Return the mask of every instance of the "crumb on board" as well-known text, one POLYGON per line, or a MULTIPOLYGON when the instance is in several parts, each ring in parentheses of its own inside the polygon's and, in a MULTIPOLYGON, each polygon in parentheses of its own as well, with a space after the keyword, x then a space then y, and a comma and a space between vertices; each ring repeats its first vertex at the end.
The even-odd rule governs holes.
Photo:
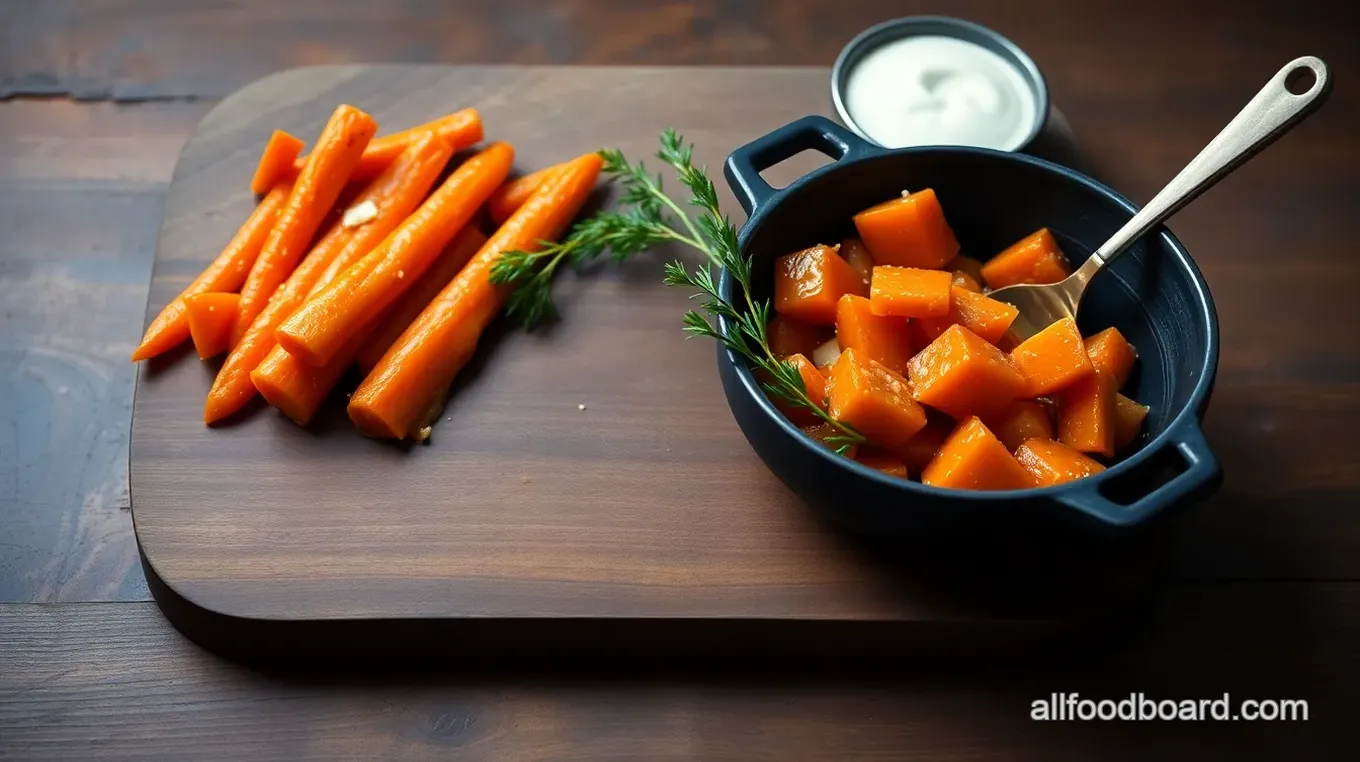
POLYGON ((588 407, 584 404, 578 404, 577 408, 578 408, 579 411, 585 411, 588 407))
POLYGON ((429 426, 424 426, 417 432, 416 437, 417 440, 423 442, 428 441, 432 432, 432 428, 429 426))
POLYGON ((532 480, 531 476, 523 475, 519 477, 520 484, 530 484, 532 480))

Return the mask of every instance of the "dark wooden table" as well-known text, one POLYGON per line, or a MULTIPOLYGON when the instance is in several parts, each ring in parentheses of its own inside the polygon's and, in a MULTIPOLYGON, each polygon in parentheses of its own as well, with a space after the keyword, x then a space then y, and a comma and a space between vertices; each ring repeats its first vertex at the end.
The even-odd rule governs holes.
POLYGON ((127 0, 12 0, 0 6, 0 543, 0 759, 93 758, 850 759, 1349 759, 1359 745, 1348 727, 1360 702, 1360 367, 1351 295, 1360 285, 1353 229, 1360 198, 1360 58, 1347 12, 1320 4, 955 0, 951 2, 640 2, 636 0, 405 2, 180 3, 127 0), (852 34, 881 19, 916 13, 947 13, 977 20, 1008 34, 1033 55, 1101 179, 1138 201, 1148 199, 1280 65, 1298 54, 1318 54, 1332 65, 1339 84, 1324 111, 1179 216, 1172 227, 1195 254, 1218 300, 1226 351, 1206 428, 1228 474, 1223 491, 1184 528, 1161 589, 1096 658, 997 672, 944 667, 894 675, 813 674, 792 665, 776 676, 719 668, 690 672, 438 675, 278 674, 247 670, 202 652, 170 629, 148 597, 128 512, 127 451, 134 372, 126 358, 139 334, 161 205, 179 147, 213 103, 258 76, 295 65, 346 62, 828 65, 852 34), (1276 698, 1309 700, 1308 723, 1031 722, 1030 702, 1057 690, 1116 700, 1138 690, 1156 698, 1276 698))

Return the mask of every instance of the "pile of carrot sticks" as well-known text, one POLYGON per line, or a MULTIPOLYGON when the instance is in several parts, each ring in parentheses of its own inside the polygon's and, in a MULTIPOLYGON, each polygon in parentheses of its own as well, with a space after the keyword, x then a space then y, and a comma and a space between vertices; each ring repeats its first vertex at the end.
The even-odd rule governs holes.
POLYGON ((424 439, 442 409, 449 385, 474 353, 481 334, 499 313, 513 286, 492 284, 491 268, 505 251, 535 251, 562 236, 594 189, 602 164, 594 152, 518 178, 510 178, 515 152, 509 143, 493 141, 444 175, 453 156, 483 141, 483 125, 476 109, 464 109, 417 127, 376 138, 376 120, 356 107, 341 104, 330 117, 312 150, 303 157, 303 140, 276 130, 266 144, 251 185, 260 202, 218 257, 153 320, 132 357, 135 362, 159 356, 189 339, 202 360, 226 353, 203 408, 205 424, 218 423, 238 412, 257 394, 299 425, 307 425, 348 370, 357 366, 364 378, 348 401, 348 415, 363 434, 377 438, 424 439))

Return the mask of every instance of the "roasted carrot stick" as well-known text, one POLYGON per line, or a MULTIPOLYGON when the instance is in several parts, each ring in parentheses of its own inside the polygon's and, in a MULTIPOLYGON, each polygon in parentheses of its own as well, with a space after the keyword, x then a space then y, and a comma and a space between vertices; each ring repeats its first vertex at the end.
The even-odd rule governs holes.
POLYGON ((508 181, 499 188, 487 201, 488 214, 495 225, 500 225, 518 209, 546 179, 560 171, 563 165, 557 164, 508 181))
POLYGON ((168 351, 189 337, 189 329, 185 314, 185 298, 194 294, 212 292, 230 292, 238 290, 255 262, 291 191, 289 185, 276 186, 259 204, 216 259, 178 296, 167 304, 147 329, 143 339, 130 358, 135 362, 148 359, 168 351))
POLYGON ((270 191, 282 178, 289 177, 294 163, 304 146, 302 140, 282 130, 274 130, 261 156, 251 183, 251 191, 257 195, 262 195, 270 191))
POLYGON ((438 414, 450 384, 475 351, 480 336, 503 305, 513 286, 491 284, 489 277, 493 265, 504 252, 515 250, 533 251, 560 236, 589 197, 601 168, 601 158, 593 153, 574 159, 560 174, 543 184, 519 210, 496 231, 461 272, 401 335, 352 395, 348 409, 351 418, 365 435, 377 437, 401 438, 426 435, 424 429, 438 414))
POLYGON ((461 165, 404 223, 358 264, 308 300, 276 330, 276 339, 289 353, 314 366, 324 366, 418 280, 457 232, 469 222, 493 191, 504 181, 513 161, 514 150, 508 143, 495 143, 461 165))
POLYGON ((322 222, 331 210, 376 130, 376 122, 367 114, 349 105, 340 105, 333 114, 319 137, 316 149, 310 155, 241 290, 241 309, 233 336, 234 346, 301 259, 322 222))
MULTIPOLYGON (((370 180, 381 174, 406 148, 416 137, 425 132, 434 132, 446 141, 456 153, 483 140, 483 126, 477 109, 467 108, 406 130, 373 139, 365 149, 351 179, 356 182, 370 180)), ((308 156, 295 160, 292 171, 295 175, 300 173, 308 156)))
POLYGON ((357 354, 356 360, 360 371, 366 374, 376 365, 386 351, 425 308, 468 262, 473 254, 486 242, 486 236, 475 226, 470 225, 463 228, 447 246, 423 276, 414 283, 407 293, 387 310, 373 328, 357 354))
POLYGON ((190 296, 185 299, 186 315, 192 341, 200 359, 208 359, 226 351, 239 306, 239 295, 234 293, 209 292, 190 296))
POLYGON ((204 419, 210 424, 239 410, 257 391, 249 376, 275 345, 274 331, 309 295, 325 285, 334 272, 341 272, 359 260, 390 233, 420 204, 451 156, 452 150, 440 137, 428 132, 409 146, 405 152, 355 198, 355 205, 371 203, 377 208, 377 216, 358 228, 350 229, 338 223, 327 232, 278 290, 232 350, 217 376, 205 404, 204 419))

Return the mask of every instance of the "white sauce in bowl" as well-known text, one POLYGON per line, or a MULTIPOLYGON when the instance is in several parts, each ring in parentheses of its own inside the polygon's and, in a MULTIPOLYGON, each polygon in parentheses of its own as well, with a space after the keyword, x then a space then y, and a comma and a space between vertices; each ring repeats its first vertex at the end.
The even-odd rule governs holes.
POLYGON ((873 141, 890 148, 926 145, 961 145, 1007 150, 1019 149, 1032 130, 1037 118, 1037 102, 1024 76, 999 55, 973 43, 949 36, 911 36, 889 42, 865 54, 849 73, 844 105, 859 129, 873 141))

